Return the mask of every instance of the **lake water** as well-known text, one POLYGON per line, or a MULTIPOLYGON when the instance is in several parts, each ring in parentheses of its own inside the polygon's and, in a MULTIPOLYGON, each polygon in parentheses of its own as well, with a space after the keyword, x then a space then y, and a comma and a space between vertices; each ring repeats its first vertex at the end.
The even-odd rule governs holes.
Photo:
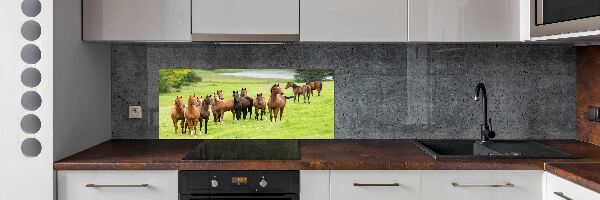
POLYGON ((247 71, 231 73, 221 73, 221 75, 231 76, 244 77, 254 78, 267 79, 294 79, 295 72, 291 70, 258 70, 254 71, 247 71))

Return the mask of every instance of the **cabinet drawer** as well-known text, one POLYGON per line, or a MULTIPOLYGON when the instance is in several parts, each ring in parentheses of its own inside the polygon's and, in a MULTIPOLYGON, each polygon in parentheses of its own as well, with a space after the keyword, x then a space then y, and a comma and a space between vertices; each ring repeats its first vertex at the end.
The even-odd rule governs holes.
POLYGON ((422 192, 422 200, 489 200, 512 199, 542 200, 542 183, 543 171, 510 171, 498 170, 482 171, 478 170, 474 171, 456 171, 452 170, 448 171, 423 171, 422 182, 424 188, 422 192))
POLYGON ((565 200, 569 199, 576 200, 596 200, 600 199, 600 194, 583 187, 574 183, 561 178, 553 174, 546 173, 546 183, 545 196, 546 196, 545 200, 565 200))
POLYGON ((331 171, 330 185, 331 193, 331 200, 358 200, 367 199, 380 200, 419 199, 420 187, 420 171, 370 171, 355 170, 351 171, 339 170, 331 171))
POLYGON ((156 200, 178 200, 178 180, 177 171, 149 171, 112 171, 96 170, 92 171, 82 170, 72 171, 57 171, 57 193, 59 200, 129 200, 133 199, 156 200), (143 184, 147 184, 144 188, 143 184))

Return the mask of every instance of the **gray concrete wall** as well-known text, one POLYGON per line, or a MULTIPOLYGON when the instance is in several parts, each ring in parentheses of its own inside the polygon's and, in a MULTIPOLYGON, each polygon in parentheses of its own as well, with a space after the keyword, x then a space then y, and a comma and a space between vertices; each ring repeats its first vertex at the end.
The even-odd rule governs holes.
POLYGON ((364 138, 478 138, 481 109, 480 102, 473 102, 475 85, 480 81, 487 85, 489 100, 489 117, 493 118, 493 125, 499 139, 522 139, 575 138, 575 48, 567 45, 517 44, 305 44, 281 45, 153 44, 149 45, 113 45, 112 66, 112 128, 113 138, 158 138, 158 71, 162 68, 318 68, 335 69, 335 139, 364 138), (144 110, 144 119, 127 119, 127 109, 128 105, 141 105, 144 110))

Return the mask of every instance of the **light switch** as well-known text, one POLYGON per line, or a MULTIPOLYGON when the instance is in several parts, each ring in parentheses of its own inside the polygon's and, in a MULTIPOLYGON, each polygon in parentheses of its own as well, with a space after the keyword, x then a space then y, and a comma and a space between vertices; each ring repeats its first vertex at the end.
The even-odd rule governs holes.
POLYGON ((138 119, 142 118, 142 110, 141 106, 129 106, 129 118, 132 119, 138 119))

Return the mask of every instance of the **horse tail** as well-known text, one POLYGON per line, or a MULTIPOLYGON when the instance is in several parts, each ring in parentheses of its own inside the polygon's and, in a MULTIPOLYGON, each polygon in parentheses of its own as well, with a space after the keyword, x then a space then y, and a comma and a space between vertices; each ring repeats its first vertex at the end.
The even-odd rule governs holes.
POLYGON ((320 82, 319 87, 319 88, 317 89, 322 90, 323 84, 322 80, 321 82, 320 80, 319 84, 320 82))

